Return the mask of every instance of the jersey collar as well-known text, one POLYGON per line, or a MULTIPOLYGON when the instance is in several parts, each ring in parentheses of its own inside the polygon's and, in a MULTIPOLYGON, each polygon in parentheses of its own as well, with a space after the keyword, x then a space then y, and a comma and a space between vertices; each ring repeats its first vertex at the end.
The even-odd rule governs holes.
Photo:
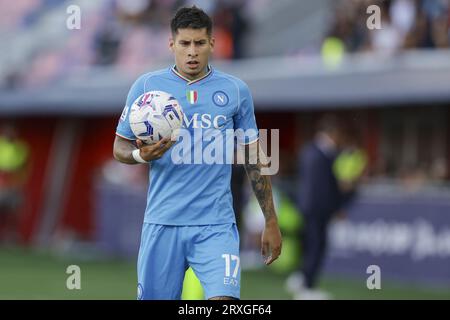
POLYGON ((207 72, 205 75, 200 78, 194 80, 190 80, 185 77, 179 73, 176 69, 176 65, 174 65, 171 67, 171 71, 177 76, 187 82, 187 85, 191 85, 205 79, 210 76, 213 70, 209 64, 207 67, 208 71, 207 72))

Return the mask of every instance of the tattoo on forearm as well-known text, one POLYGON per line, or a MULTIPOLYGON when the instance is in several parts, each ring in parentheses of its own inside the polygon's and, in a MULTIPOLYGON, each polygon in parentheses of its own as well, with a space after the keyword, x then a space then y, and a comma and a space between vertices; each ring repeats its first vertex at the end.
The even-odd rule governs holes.
POLYGON ((270 178, 270 176, 261 174, 262 164, 258 156, 256 164, 251 164, 249 160, 249 154, 248 149, 246 149, 245 156, 245 162, 244 166, 248 176, 250 180, 256 197, 261 207, 263 213, 266 220, 271 217, 275 215, 274 205, 273 201, 272 192, 272 188, 270 178))

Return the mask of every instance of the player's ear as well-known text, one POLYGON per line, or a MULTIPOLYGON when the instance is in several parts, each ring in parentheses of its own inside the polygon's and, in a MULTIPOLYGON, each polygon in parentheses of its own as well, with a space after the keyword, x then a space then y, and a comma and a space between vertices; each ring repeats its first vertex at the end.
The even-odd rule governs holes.
POLYGON ((212 35, 209 41, 210 41, 211 52, 214 52, 215 40, 215 39, 212 35))
POLYGON ((175 41, 173 37, 169 38, 169 48, 173 53, 174 51, 174 47, 175 41))

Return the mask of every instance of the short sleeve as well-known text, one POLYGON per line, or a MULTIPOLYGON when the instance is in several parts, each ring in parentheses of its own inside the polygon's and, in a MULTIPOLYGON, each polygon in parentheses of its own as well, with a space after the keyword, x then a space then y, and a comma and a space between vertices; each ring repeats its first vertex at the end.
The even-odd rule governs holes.
POLYGON ((254 111, 254 107, 253 100, 252 96, 248 87, 244 82, 240 81, 239 84, 239 92, 238 96, 239 102, 237 112, 233 118, 234 120, 234 127, 238 143, 245 145, 250 144, 258 140, 259 136, 258 128, 256 122, 254 111))
POLYGON ((131 87, 128 94, 125 106, 120 117, 116 130, 116 135, 129 140, 137 140, 131 129, 129 122, 129 116, 131 107, 135 100, 144 93, 144 89, 145 75, 137 79, 131 87))

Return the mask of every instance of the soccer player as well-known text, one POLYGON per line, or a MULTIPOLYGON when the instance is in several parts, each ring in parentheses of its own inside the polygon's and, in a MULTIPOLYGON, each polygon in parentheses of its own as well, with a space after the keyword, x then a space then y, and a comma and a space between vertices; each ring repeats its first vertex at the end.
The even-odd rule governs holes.
POLYGON ((174 53, 175 65, 165 69, 145 74, 138 78, 129 91, 125 107, 117 127, 113 154, 118 161, 129 164, 150 163, 150 180, 138 259, 138 299, 180 299, 185 272, 190 265, 201 282, 207 299, 223 300, 240 299, 240 275, 239 238, 234 215, 230 188, 231 164, 186 163, 174 161, 171 153, 179 142, 166 138, 155 144, 147 145, 133 135, 128 121, 129 111, 134 101, 145 92, 159 90, 172 94, 182 106, 185 114, 184 125, 192 136, 191 147, 194 154, 199 146, 203 149, 209 142, 196 138, 195 130, 218 130, 225 137, 228 129, 255 133, 236 135, 236 141, 247 149, 245 168, 265 217, 265 227, 262 237, 262 254, 267 265, 277 259, 281 251, 281 236, 273 203, 270 177, 261 174, 262 164, 258 155, 257 161, 250 161, 249 150, 259 145, 252 97, 246 84, 237 78, 214 69, 208 63, 216 41, 212 35, 212 21, 204 11, 194 6, 179 9, 171 22, 172 37, 169 41, 169 48, 174 53))

